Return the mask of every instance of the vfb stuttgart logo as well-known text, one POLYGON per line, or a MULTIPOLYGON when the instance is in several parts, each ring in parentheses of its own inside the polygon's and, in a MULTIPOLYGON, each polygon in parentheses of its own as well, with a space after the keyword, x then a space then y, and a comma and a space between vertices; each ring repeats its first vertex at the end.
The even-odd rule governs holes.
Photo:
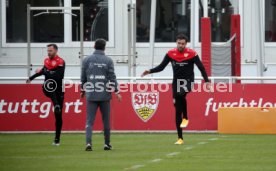
POLYGON ((150 92, 142 92, 144 93, 138 92, 133 92, 132 95, 132 104, 134 109, 136 113, 142 121, 147 122, 155 113, 157 109, 159 101, 159 94, 158 92, 154 93, 150 92))

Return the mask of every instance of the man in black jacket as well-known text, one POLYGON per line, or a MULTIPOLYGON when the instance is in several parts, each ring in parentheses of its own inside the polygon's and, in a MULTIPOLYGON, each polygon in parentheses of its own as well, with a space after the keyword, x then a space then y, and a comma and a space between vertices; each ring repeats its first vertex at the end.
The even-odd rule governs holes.
POLYGON ((56 121, 55 126, 56 126, 55 137, 53 144, 53 145, 58 146, 60 145, 60 137, 62 126, 62 111, 64 99, 63 82, 65 68, 65 64, 64 60, 57 55, 58 49, 57 45, 55 44, 48 44, 47 47, 48 57, 46 57, 44 61, 44 65, 42 69, 37 69, 35 74, 30 77, 26 80, 26 83, 29 83, 34 79, 44 74, 45 78, 43 85, 43 93, 52 100, 52 102, 54 106, 54 112, 56 121))
POLYGON ((177 48, 172 49, 168 51, 160 65, 154 68, 149 70, 145 70, 141 76, 145 76, 149 74, 156 73, 161 71, 171 62, 173 70, 173 81, 172 85, 173 89, 173 98, 176 114, 176 125, 178 136, 178 141, 174 144, 180 145, 184 143, 183 138, 182 128, 186 128, 189 122, 187 112, 187 105, 186 96, 192 89, 192 85, 194 81, 194 63, 198 67, 206 83, 208 83, 207 88, 210 90, 209 80, 207 74, 203 65, 199 57, 195 51, 186 47, 188 39, 185 35, 181 34, 177 38, 177 48), (179 84, 184 82, 184 86, 179 84))

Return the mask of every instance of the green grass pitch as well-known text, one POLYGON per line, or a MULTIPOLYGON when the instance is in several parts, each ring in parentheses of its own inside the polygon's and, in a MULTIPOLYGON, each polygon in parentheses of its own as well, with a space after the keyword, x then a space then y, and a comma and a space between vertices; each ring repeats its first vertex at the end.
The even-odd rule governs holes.
POLYGON ((124 170, 159 171, 251 171, 276 171, 276 135, 230 135, 208 134, 185 134, 185 144, 180 146, 173 145, 176 139, 176 134, 162 134, 139 133, 135 134, 112 134, 112 144, 114 148, 112 151, 103 151, 103 134, 93 134, 93 152, 85 152, 85 138, 84 134, 62 134, 62 145, 58 147, 51 146, 51 141, 54 134, 0 134, 0 171, 31 171, 35 170, 44 171, 115 171, 124 170))

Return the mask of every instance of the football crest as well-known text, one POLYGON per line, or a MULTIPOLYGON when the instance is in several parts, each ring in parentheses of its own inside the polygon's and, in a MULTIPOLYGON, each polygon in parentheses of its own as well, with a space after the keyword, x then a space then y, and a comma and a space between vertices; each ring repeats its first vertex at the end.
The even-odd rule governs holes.
POLYGON ((52 66, 56 66, 57 62, 53 60, 51 63, 52 66))
POLYGON ((142 121, 147 122, 155 113, 157 109, 159 101, 159 93, 157 92, 154 93, 150 92, 133 92, 132 95, 132 105, 134 110, 138 116, 142 121))
POLYGON ((184 53, 184 57, 186 58, 190 55, 188 53, 184 53))

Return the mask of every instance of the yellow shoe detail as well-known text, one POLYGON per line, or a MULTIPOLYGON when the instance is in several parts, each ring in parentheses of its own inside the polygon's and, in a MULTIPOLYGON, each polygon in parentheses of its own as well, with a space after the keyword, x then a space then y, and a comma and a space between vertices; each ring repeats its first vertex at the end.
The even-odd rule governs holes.
POLYGON ((183 138, 182 140, 181 138, 176 141, 178 142, 175 142, 175 145, 180 145, 184 144, 183 138))
POLYGON ((189 122, 189 120, 185 119, 183 119, 181 124, 180 127, 182 128, 186 128, 188 126, 189 122))

